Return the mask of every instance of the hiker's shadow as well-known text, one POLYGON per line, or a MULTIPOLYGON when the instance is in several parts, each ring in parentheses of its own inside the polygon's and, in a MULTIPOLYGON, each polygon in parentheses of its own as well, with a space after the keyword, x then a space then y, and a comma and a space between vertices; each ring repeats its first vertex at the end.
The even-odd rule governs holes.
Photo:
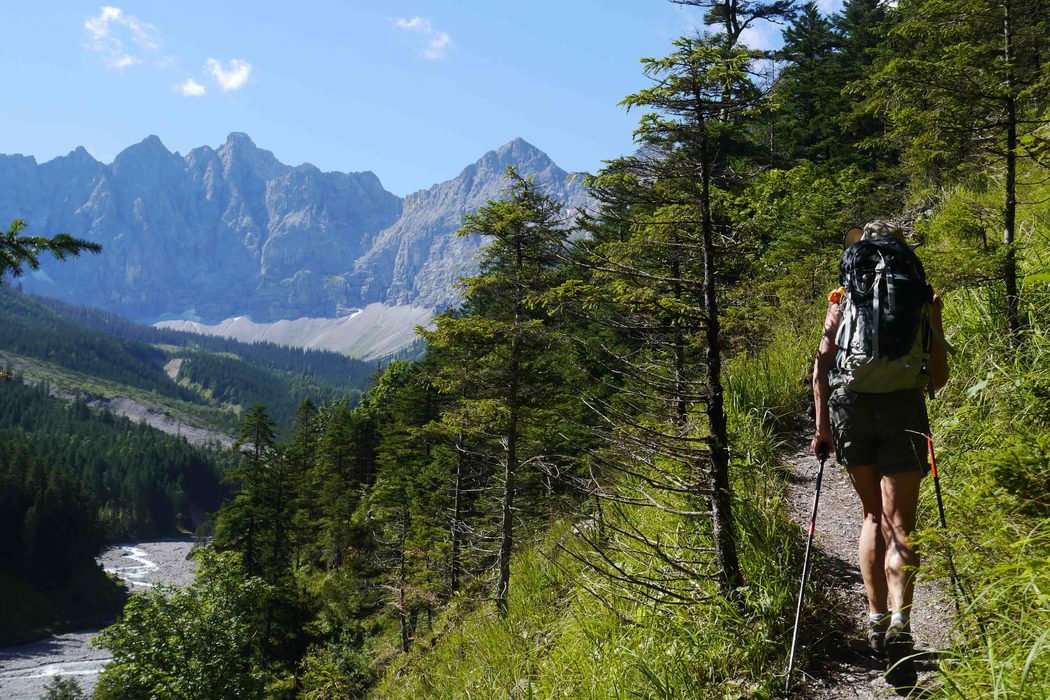
POLYGON ((825 554, 819 558, 817 565, 820 567, 822 573, 827 576, 832 580, 844 582, 852 586, 863 586, 863 578, 858 568, 854 565, 842 559, 830 554, 825 554))

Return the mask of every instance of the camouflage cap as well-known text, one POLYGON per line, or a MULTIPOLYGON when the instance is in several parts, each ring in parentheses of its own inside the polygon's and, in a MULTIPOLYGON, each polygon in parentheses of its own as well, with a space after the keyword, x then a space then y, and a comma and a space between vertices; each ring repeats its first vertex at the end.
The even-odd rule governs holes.
POLYGON ((866 240, 879 237, 892 237, 903 243, 906 242, 902 228, 898 225, 890 221, 884 220, 873 220, 864 226, 861 239, 866 240))
POLYGON ((857 227, 850 228, 843 236, 843 242, 844 248, 848 248, 859 241, 882 237, 892 237, 901 242, 906 242, 903 230, 900 226, 888 220, 874 220, 865 224, 863 228, 857 227))

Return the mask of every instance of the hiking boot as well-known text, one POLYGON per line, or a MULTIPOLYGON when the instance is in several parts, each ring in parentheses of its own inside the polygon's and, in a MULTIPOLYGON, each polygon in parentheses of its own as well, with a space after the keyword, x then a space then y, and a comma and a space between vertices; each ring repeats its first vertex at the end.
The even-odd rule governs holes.
POLYGON ((884 638, 884 645, 887 662, 887 668, 884 675, 887 682, 896 689, 905 691, 915 688, 917 681, 917 671, 913 657, 914 651, 913 641, 908 621, 892 620, 887 628, 884 638))
POLYGON ((888 614, 875 619, 868 618, 867 636, 869 648, 877 657, 881 658, 885 657, 886 649, 885 635, 891 618, 888 614))

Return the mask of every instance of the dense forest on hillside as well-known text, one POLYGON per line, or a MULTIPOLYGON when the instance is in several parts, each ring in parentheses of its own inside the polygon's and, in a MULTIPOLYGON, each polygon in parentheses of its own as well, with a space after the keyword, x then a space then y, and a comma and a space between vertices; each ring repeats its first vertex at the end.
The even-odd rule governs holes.
POLYGON ((10 642, 77 619, 84 623, 112 617, 120 600, 115 588, 92 563, 103 546, 116 540, 193 533, 216 511, 229 490, 223 476, 233 461, 231 453, 192 446, 180 435, 171 435, 87 405, 100 398, 128 397, 182 425, 236 433, 237 413, 263 401, 287 425, 302 400, 354 403, 375 372, 375 365, 333 354, 260 344, 250 345, 147 328, 108 314, 37 299, 0 285, 0 349, 3 353, 0 393, 0 515, 8 535, 1 547, 0 589, 7 598, 27 600, 22 611, 8 610, 0 624, 0 639, 10 642), (172 360, 180 362, 174 379, 166 372, 172 360))
MULTIPOLYGON (((47 385, 23 385, 17 376, 4 382, 0 396, 0 434, 4 458, 6 498, 29 499, 18 507, 1 509, 10 531, 26 538, 24 545, 14 536, 5 542, 23 553, 3 558, 16 571, 24 560, 26 571, 37 571, 36 556, 45 556, 49 562, 62 561, 52 546, 36 546, 36 535, 71 542, 70 532, 89 539, 93 546, 57 548, 60 553, 66 550, 71 560, 83 559, 83 552, 99 546, 95 539, 161 536, 190 531, 219 506, 223 497, 221 481, 230 459, 222 452, 193 447, 184 440, 104 411, 91 410, 82 400, 64 401, 50 397, 47 385), (46 489, 37 487, 55 481, 62 498, 81 505, 70 509, 65 519, 59 517, 62 506, 52 513, 33 500, 44 498, 46 489), (64 519, 63 527, 36 527, 24 520, 33 509, 43 523, 55 524, 64 519), (77 520, 82 509, 85 522, 77 520)), ((45 575, 53 578, 56 572, 46 570, 45 575)))
POLYGON ((166 354, 156 347, 140 342, 124 342, 117 337, 76 324, 30 297, 0 286, 0 322, 5 330, 0 339, 0 349, 27 356, 40 358, 70 369, 190 402, 202 402, 201 398, 189 389, 174 384, 163 371, 166 354))
POLYGON ((46 384, 27 385, 16 375, 0 383, 0 526, 5 534, 0 540, 0 590, 5 600, 20 600, 19 605, 5 605, 0 616, 0 643, 28 638, 54 625, 93 624, 116 613, 121 596, 93 562, 105 545, 117 539, 180 535, 191 531, 217 510, 224 497, 223 475, 231 461, 227 454, 190 446, 186 441, 103 411, 91 410, 82 400, 66 401, 50 397, 46 384))
MULTIPOLYGON (((271 414, 257 406, 242 417, 240 461, 230 472, 234 491, 217 518, 214 551, 203 552, 198 582, 188 589, 138 595, 100 641, 115 657, 101 676, 97 697, 185 697, 210 692, 240 697, 772 697, 782 693, 803 539, 786 512, 778 448, 809 439, 804 417, 808 376, 847 226, 892 216, 916 243, 944 303, 953 377, 930 409, 951 520, 942 530, 933 517, 929 479, 922 489, 924 577, 957 577, 956 633, 922 692, 927 697, 1040 697, 1050 685, 1048 586, 1050 319, 1050 76, 1045 49, 1050 10, 1046 0, 851 0, 829 18, 813 2, 689 0, 708 9, 708 31, 676 40, 662 57, 642 60, 641 89, 622 103, 639 117, 636 155, 612 160, 587 182, 599 206, 572 221, 532 183, 510 171, 505 196, 466 218, 460 235, 483 237, 480 272, 462 281, 463 306, 439 315, 424 358, 389 365, 358 405, 301 403, 284 441, 271 414), (745 28, 762 21, 785 22, 784 47, 774 54, 745 46, 745 28)), ((807 601, 800 669, 829 652, 832 600, 819 585, 807 601)))
POLYGON ((299 375, 309 375, 337 386, 351 386, 362 390, 369 384, 376 370, 376 362, 359 360, 331 351, 297 348, 266 342, 244 343, 218 336, 202 335, 138 324, 112 313, 93 308, 70 306, 54 299, 36 298, 38 302, 54 310, 60 315, 86 327, 95 329, 124 340, 153 345, 165 345, 237 356, 254 365, 299 375))
MULTIPOLYGON (((0 350, 38 359, 87 375, 197 405, 238 410, 263 402, 283 425, 289 424, 300 402, 307 399, 317 402, 347 400, 354 402, 373 379, 379 365, 326 351, 307 350, 265 343, 247 343, 143 326, 101 310, 69 306, 60 302, 29 296, 0 286, 0 319, 6 330, 0 341, 0 350), (164 370, 171 359, 182 359, 174 382, 164 370)), ((229 415, 214 427, 224 431, 237 424, 229 415)))

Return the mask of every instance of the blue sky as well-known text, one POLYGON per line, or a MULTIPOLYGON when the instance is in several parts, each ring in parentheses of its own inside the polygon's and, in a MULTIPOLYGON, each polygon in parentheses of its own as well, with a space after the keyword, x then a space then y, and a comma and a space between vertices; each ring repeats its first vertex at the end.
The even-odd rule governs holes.
MULTIPOLYGON (((0 49, 0 83, 5 87, 5 106, 0 112, 0 153, 23 153, 43 162, 83 145, 102 162, 153 133, 171 150, 184 153, 199 145, 221 146, 229 132, 242 130, 288 165, 309 162, 324 170, 374 170, 387 189, 401 196, 452 177, 485 152, 520 136, 543 150, 566 170, 595 170, 603 160, 632 151, 631 133, 638 119, 616 105, 626 95, 646 85, 638 59, 667 54, 673 39, 696 28, 700 13, 662 0, 535 0, 531 2, 310 0, 277 2, 209 0, 85 2, 41 0, 37 2, 4 2, 0 14, 5 36, 0 49)), ((775 42, 779 27, 754 35, 751 43, 775 42)))

